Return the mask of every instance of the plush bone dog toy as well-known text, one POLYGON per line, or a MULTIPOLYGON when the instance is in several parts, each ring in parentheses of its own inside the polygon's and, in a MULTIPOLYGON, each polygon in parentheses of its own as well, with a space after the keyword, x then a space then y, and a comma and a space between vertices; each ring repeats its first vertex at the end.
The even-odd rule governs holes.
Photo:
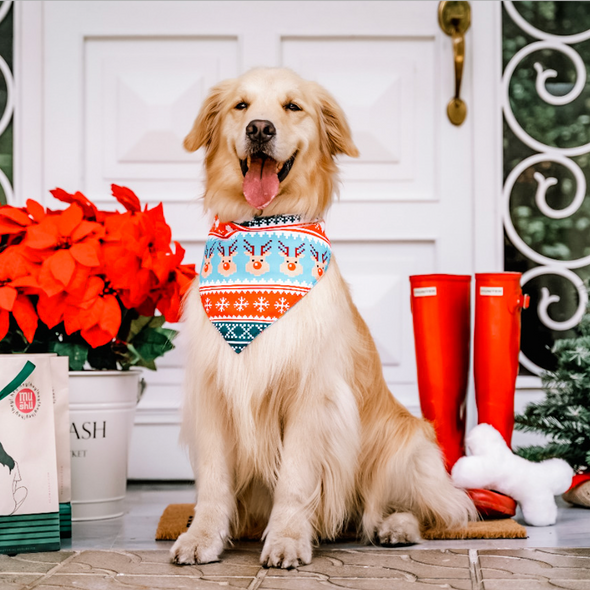
POLYGON ((555 524, 557 515, 557 508, 554 497, 568 490, 573 479, 573 470, 565 460, 555 458, 535 463, 513 454, 498 431, 489 424, 481 424, 472 429, 466 439, 466 446, 471 455, 458 460, 452 470, 452 479, 457 486, 465 488, 477 488, 492 489, 512 497, 519 503, 526 523, 535 526, 545 526, 555 524))

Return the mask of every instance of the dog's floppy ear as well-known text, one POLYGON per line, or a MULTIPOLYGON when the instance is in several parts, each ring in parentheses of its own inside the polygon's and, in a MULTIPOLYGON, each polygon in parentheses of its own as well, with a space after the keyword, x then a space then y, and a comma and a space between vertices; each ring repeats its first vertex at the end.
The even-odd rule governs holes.
POLYGON ((312 83, 314 87, 316 97, 318 101, 321 135, 322 149, 326 149, 332 155, 344 154, 353 157, 359 157, 359 152, 352 139, 350 128, 343 111, 331 94, 318 84, 312 83))
POLYGON ((201 146, 209 147, 212 142, 214 134, 218 128, 218 121, 224 102, 227 92, 231 86, 232 80, 227 80, 213 87, 204 102, 199 112, 191 130, 184 140, 184 146, 186 150, 192 152, 198 150, 201 146))

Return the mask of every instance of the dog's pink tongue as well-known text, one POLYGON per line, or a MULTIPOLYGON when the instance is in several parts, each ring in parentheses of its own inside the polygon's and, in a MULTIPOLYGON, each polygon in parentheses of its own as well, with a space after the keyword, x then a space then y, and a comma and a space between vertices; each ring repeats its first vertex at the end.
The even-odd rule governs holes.
POLYGON ((268 205, 274 198, 277 194, 279 189, 279 181, 276 169, 277 164, 275 160, 269 157, 264 158, 252 157, 250 165, 243 182, 243 193, 248 203, 253 207, 257 209, 262 209, 268 205))

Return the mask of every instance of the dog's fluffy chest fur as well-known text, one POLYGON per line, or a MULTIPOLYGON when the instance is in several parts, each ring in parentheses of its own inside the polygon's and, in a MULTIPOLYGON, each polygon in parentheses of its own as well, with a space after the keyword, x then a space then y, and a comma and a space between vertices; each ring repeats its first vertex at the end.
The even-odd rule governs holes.
MULTIPOLYGON (((203 380, 214 383, 219 393, 217 403, 224 406, 229 419, 226 428, 227 435, 235 445, 236 465, 243 474, 239 479, 246 480, 255 476, 273 486, 276 479, 284 437, 288 435, 285 429, 295 415, 303 415, 315 412, 326 406, 338 411, 347 424, 350 441, 358 440, 359 419, 356 400, 344 380, 336 390, 331 380, 334 375, 346 376, 352 366, 346 343, 355 338, 350 329, 352 322, 346 320, 346 302, 340 285, 341 277, 334 261, 325 276, 304 299, 261 335, 239 355, 235 353, 211 324, 205 314, 195 285, 190 296, 188 318, 202 336, 195 344, 194 353, 204 371, 203 380)), ((355 464, 358 445, 353 442, 347 460, 355 464)), ((330 424, 326 424, 326 436, 329 436, 330 424)), ((202 398, 197 403, 206 403, 202 398)))

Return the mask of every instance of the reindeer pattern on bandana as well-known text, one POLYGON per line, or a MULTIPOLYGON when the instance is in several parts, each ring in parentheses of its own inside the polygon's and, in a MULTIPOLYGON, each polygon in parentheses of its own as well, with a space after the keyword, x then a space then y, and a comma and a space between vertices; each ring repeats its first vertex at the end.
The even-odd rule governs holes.
POLYGON ((302 299, 325 274, 331 257, 331 245, 325 234, 323 221, 302 224, 298 216, 289 215, 254 219, 248 222, 236 223, 221 223, 217 218, 210 231, 206 245, 200 276, 199 289, 203 307, 210 320, 235 352, 239 353, 261 333, 275 322, 302 299))

